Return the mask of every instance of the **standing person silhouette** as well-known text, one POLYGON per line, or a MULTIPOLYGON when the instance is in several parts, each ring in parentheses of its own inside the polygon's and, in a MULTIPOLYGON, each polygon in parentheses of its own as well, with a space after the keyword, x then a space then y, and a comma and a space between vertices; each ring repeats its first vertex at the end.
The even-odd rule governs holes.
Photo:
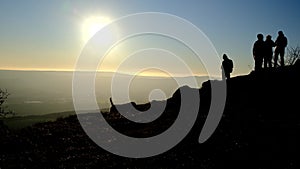
POLYGON ((265 53, 264 64, 264 68, 268 68, 266 67, 272 68, 272 63, 273 51, 273 47, 275 47, 275 43, 272 39, 272 36, 271 35, 267 35, 266 37, 265 44, 265 53))
POLYGON ((265 43, 263 39, 264 39, 264 38, 263 34, 257 34, 257 41, 254 43, 253 48, 253 55, 255 63, 255 71, 261 71, 262 67, 263 60, 265 53, 265 43))
POLYGON ((228 58, 226 54, 223 54, 222 69, 224 71, 222 75, 224 75, 226 76, 222 78, 225 79, 230 79, 230 74, 232 73, 233 67, 233 62, 232 60, 228 58))
POLYGON ((276 48, 275 47, 274 63, 274 67, 277 67, 278 66, 277 62, 278 58, 278 55, 280 55, 280 62, 281 66, 284 66, 284 61, 285 49, 287 45, 288 42, 286 37, 285 36, 282 31, 279 31, 278 34, 278 36, 275 42, 276 48))

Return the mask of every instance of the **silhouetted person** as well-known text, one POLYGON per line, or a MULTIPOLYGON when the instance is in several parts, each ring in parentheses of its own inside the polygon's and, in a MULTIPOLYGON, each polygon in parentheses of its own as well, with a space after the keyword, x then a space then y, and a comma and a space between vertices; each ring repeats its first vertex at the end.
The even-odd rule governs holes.
MULTIPOLYGON (((226 54, 223 54, 222 69, 224 71, 223 74, 225 75, 226 79, 230 79, 230 74, 232 73, 233 67, 233 62, 232 60, 228 58, 226 54)), ((223 79, 225 79, 224 76, 223 79)))
POLYGON ((281 30, 280 32, 279 30, 278 35, 278 36, 275 42, 276 48, 275 47, 274 63, 274 67, 277 67, 278 63, 277 65, 278 55, 280 55, 280 62, 281 66, 284 66, 284 61, 285 49, 287 45, 288 41, 287 43, 287 39, 281 30))
POLYGON ((253 55, 255 63, 255 71, 260 71, 262 68, 263 59, 265 54, 265 43, 263 39, 265 37, 261 34, 258 34, 257 37, 257 41, 254 43, 253 48, 253 55))
POLYGON ((264 68, 268 68, 267 67, 271 68, 272 66, 273 49, 274 46, 275 48, 275 43, 272 39, 272 36, 271 35, 267 35, 266 37, 265 44, 265 51, 264 64, 264 68))

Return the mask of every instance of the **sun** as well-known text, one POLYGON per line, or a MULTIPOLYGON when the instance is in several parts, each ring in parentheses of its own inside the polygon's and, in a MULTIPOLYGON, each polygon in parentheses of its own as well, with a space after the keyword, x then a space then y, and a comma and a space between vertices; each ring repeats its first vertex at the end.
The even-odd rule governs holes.
POLYGON ((111 22, 111 19, 109 17, 101 16, 92 16, 87 18, 86 18, 83 23, 82 28, 82 39, 85 44, 92 36, 93 36, 102 28, 111 22))

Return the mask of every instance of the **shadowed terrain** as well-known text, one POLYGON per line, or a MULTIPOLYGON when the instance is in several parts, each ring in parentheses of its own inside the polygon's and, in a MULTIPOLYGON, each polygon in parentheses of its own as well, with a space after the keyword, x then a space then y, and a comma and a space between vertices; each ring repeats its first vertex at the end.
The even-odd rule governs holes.
MULTIPOLYGON (((202 88, 195 89, 184 86, 184 90, 199 90, 201 102, 198 116, 195 124, 187 137, 172 149, 160 155, 143 159, 136 159, 126 158, 111 154, 96 145, 85 133, 81 127, 75 115, 64 118, 60 118, 55 121, 41 123, 18 130, 12 130, 1 124, 0 132, 1 136, 0 141, 0 168, 206 168, 210 169, 229 168, 284 168, 289 169, 298 168, 297 164, 299 160, 298 153, 300 149, 300 119, 299 108, 300 84, 299 80, 300 74, 300 65, 262 71, 258 73, 252 72, 248 75, 231 78, 227 82, 227 98, 224 113, 220 123, 213 135, 203 145, 197 142, 210 105, 210 83, 221 83, 217 81, 208 81, 203 83, 202 88)), ((179 88, 166 102, 166 109, 158 119, 146 124, 134 123, 126 119, 119 114, 113 105, 108 113, 102 113, 106 120, 113 128, 126 135, 136 137, 149 137, 161 133, 170 127, 176 119, 180 105, 180 93, 179 88)), ((148 110, 150 103, 142 105, 133 105, 140 110, 148 110)), ((98 115, 92 114, 79 115, 83 119, 90 119, 98 115)))

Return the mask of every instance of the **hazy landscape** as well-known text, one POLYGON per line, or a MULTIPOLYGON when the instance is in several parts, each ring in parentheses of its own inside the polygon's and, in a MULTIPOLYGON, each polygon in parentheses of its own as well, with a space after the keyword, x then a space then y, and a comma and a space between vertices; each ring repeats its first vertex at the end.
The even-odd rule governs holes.
MULTIPOLYGON (((38 115, 43 115, 51 113, 56 113, 74 110, 72 96, 72 84, 73 72, 52 71, 18 71, 0 70, 0 85, 2 89, 6 89, 10 94, 7 104, 11 110, 15 112, 17 116, 38 115)), ((137 103, 147 103, 149 98, 149 93, 155 89, 160 89, 165 92, 166 98, 169 98, 179 86, 174 79, 165 77, 158 77, 136 76, 132 81, 129 91, 130 91, 130 98, 137 103)), ((97 73, 95 86, 98 104, 102 109, 107 110, 110 106, 109 99, 111 96, 111 80, 114 73, 97 73)), ((193 87, 200 87, 202 83, 208 79, 208 77, 196 77, 199 86, 190 86, 193 87)), ((131 78, 131 75, 125 74, 118 74, 118 77, 126 79, 131 78)), ((191 77, 180 77, 183 78, 193 78, 191 77)))

